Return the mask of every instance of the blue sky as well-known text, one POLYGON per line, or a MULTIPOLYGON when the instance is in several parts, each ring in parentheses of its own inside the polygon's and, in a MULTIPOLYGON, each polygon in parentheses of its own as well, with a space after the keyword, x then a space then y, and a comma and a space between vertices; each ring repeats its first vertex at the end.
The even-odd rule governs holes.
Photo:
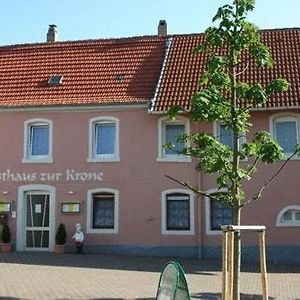
MULTIPOLYGON (((211 20, 218 7, 227 3, 231 3, 231 0, 1 0, 0 21, 0 45, 41 42, 45 41, 49 24, 57 24, 61 40, 73 40, 150 35, 156 34, 158 21, 162 19, 166 19, 168 26, 168 33, 172 34, 181 33, 193 33, 202 32, 211 24, 211 20)), ((300 0, 257 0, 255 11, 249 15, 249 19, 261 28, 300 27, 300 0)))

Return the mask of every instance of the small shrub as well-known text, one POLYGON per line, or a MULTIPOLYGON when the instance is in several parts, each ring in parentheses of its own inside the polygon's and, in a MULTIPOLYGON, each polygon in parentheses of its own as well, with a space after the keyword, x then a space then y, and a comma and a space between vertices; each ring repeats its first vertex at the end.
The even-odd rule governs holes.
POLYGON ((1 239, 3 243, 10 243, 11 239, 11 234, 10 229, 8 225, 9 224, 5 224, 2 226, 1 239))
POLYGON ((59 245, 64 245, 66 242, 67 237, 67 233, 65 227, 65 225, 61 223, 58 228, 56 235, 56 244, 59 245))

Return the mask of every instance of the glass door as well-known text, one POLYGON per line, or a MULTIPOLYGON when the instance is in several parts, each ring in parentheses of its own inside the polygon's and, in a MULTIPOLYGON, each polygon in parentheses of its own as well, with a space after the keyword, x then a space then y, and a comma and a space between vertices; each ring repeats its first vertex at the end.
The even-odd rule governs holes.
POLYGON ((26 207, 25 212, 25 246, 26 250, 49 250, 49 235, 50 231, 49 220, 49 211, 50 197, 49 193, 45 192, 29 192, 25 194, 26 207))

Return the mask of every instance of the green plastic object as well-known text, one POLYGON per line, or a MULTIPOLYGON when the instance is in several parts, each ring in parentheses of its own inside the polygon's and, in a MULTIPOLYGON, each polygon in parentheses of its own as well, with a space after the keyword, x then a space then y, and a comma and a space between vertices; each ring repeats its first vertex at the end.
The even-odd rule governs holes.
POLYGON ((156 300, 190 300, 189 292, 187 282, 185 277, 185 273, 180 264, 175 261, 171 261, 165 265, 161 274, 157 293, 156 300))

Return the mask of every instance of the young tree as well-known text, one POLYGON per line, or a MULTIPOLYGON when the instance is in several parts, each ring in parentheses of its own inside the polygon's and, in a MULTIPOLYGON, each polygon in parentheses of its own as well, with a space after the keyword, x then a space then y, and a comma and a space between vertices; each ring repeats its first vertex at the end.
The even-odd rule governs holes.
MULTIPOLYGON (((264 105, 270 96, 277 92, 287 91, 289 84, 285 79, 277 78, 265 86, 259 83, 251 84, 240 80, 241 76, 246 70, 248 65, 247 60, 255 60, 257 68, 266 67, 272 67, 273 62, 268 47, 260 41, 260 34, 257 27, 246 20, 247 13, 253 10, 256 0, 233 0, 233 4, 220 7, 213 19, 218 25, 214 27, 209 27, 205 32, 205 42, 197 47, 196 51, 205 53, 207 58, 206 69, 200 78, 199 83, 201 88, 192 98, 190 117, 192 121, 220 122, 230 134, 233 143, 231 147, 221 143, 218 138, 214 137, 210 134, 201 132, 183 136, 180 140, 190 145, 181 153, 198 159, 197 170, 209 174, 216 174, 216 185, 218 189, 227 189, 227 193, 208 195, 203 191, 196 187, 191 186, 188 182, 179 182, 199 194, 224 202, 231 206, 233 211, 233 225, 241 225, 240 211, 242 207, 251 202, 260 198, 263 191, 281 171, 283 166, 267 181, 260 188, 250 199, 246 199, 241 185, 244 179, 250 180, 256 169, 257 163, 261 161, 267 164, 271 164, 282 158, 283 153, 279 144, 273 140, 268 132, 256 132, 254 139, 242 144, 240 139, 247 133, 250 126, 250 109, 264 105), (239 164, 247 157, 248 163, 239 164)), ((240 250, 240 234, 236 232, 234 238, 234 300, 239 299, 240 250)), ((168 114, 174 119, 181 108, 173 107, 168 114)), ((296 154, 299 147, 295 151, 292 157, 296 154)))

